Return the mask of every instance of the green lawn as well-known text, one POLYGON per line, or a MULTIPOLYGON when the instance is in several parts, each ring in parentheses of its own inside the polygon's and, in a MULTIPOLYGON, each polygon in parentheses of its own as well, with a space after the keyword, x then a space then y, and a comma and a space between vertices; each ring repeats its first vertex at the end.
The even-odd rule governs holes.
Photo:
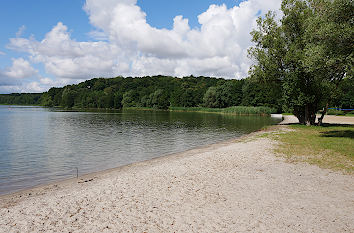
POLYGON ((354 126, 328 126, 323 127, 313 126, 309 127, 300 125, 294 125, 289 128, 293 131, 275 135, 276 138, 282 142, 277 151, 286 156, 289 161, 298 162, 307 162, 311 164, 315 164, 321 167, 336 170, 340 170, 352 174, 354 173, 354 126))

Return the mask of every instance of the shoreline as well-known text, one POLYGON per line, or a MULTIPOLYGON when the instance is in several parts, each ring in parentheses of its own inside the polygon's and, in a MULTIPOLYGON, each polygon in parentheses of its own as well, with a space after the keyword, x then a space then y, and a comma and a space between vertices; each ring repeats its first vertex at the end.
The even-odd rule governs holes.
POLYGON ((288 163, 285 158, 274 153, 278 143, 269 137, 268 133, 280 133, 289 130, 287 126, 274 125, 238 138, 196 148, 186 151, 103 171, 98 172, 67 180, 0 197, 0 232, 58 231, 63 232, 214 232, 241 232, 245 231, 262 232, 351 232, 354 228, 354 202, 354 180, 352 175, 348 175, 304 163, 288 163))
MULTIPOLYGON (((282 121, 277 124, 269 126, 239 137, 226 140, 206 145, 199 146, 188 150, 175 153, 167 154, 162 155, 155 158, 150 159, 132 163, 112 168, 102 170, 81 175, 77 179, 76 177, 59 180, 44 184, 41 184, 6 194, 0 194, 0 202, 4 199, 10 198, 13 196, 26 196, 26 194, 34 192, 38 189, 42 189, 51 186, 60 185, 64 185, 68 183, 73 183, 88 180, 98 175, 108 174, 108 173, 125 169, 133 166, 155 161, 164 160, 175 157, 177 158, 185 153, 192 152, 196 150, 205 150, 216 147, 223 146, 249 138, 259 133, 269 131, 279 126, 290 124, 294 124, 298 123, 297 118, 292 115, 282 115, 282 121)), ((326 115, 324 123, 331 123, 336 122, 339 124, 354 124, 354 118, 348 117, 339 116, 339 120, 341 117, 342 119, 347 118, 342 123, 338 120, 338 116, 331 116, 329 121, 326 115)))
MULTIPOLYGON (((154 158, 128 164, 112 168, 105 169, 100 171, 92 172, 86 174, 80 175, 77 179, 76 177, 55 181, 48 183, 34 186, 17 191, 6 194, 0 194, 0 203, 5 199, 12 198, 12 196, 24 196, 24 197, 28 196, 28 193, 32 193, 50 186, 65 185, 87 180, 100 175, 105 175, 113 172, 117 172, 137 166, 143 166, 149 163, 156 163, 171 159, 177 159, 184 156, 190 153, 190 156, 193 156, 193 152, 204 150, 213 149, 228 145, 251 137, 260 132, 264 132, 268 130, 277 126, 278 125, 270 125, 265 129, 261 129, 239 137, 226 140, 206 145, 199 146, 194 148, 179 152, 175 153, 165 154, 154 158)), ((1 203, 0 206, 1 209, 1 203)))

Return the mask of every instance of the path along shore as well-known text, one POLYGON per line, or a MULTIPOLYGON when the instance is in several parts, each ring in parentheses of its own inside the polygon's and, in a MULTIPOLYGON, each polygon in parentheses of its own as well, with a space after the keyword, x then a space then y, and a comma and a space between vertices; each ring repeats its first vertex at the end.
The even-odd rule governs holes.
MULTIPOLYGON (((242 232, 246 231, 257 232, 354 232, 354 177, 303 163, 299 164, 286 163, 284 159, 273 152, 278 142, 264 136, 265 131, 260 131, 242 138, 191 150, 185 152, 98 173, 91 174, 86 176, 40 187, 9 195, 0 197, 0 232, 242 232)), ((281 131, 288 130, 287 126, 274 126, 268 131, 281 131)))

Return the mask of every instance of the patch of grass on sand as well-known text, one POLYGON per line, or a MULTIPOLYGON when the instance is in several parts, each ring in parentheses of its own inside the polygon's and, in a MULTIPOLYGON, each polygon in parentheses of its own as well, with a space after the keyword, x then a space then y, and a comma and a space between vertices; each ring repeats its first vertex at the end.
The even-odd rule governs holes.
POLYGON ((288 160, 292 162, 306 162, 317 165, 321 167, 335 170, 339 170, 350 174, 354 174, 354 126, 344 126, 330 125, 322 127, 314 126, 309 127, 301 125, 292 125, 289 129, 293 129, 283 134, 279 134, 275 137, 282 143, 276 151, 285 155, 288 160))

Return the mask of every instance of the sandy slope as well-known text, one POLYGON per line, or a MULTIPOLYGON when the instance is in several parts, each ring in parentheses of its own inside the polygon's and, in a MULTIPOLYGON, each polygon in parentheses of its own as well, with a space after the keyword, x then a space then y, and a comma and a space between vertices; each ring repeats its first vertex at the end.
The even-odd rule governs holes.
POLYGON ((81 180, 72 180, 50 185, 3 197, 0 200, 0 232, 119 232, 242 232, 246 231, 257 232, 354 232, 354 177, 321 169, 311 165, 286 163, 272 152, 275 142, 263 137, 259 137, 260 132, 239 141, 230 141, 116 169, 83 177, 81 180))

